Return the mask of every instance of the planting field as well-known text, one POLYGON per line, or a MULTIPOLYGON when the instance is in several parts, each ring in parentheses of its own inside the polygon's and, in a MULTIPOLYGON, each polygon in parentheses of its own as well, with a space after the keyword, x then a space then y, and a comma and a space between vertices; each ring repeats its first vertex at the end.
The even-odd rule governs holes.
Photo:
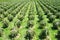
POLYGON ((60 0, 0 0, 0 40, 60 40, 60 0))

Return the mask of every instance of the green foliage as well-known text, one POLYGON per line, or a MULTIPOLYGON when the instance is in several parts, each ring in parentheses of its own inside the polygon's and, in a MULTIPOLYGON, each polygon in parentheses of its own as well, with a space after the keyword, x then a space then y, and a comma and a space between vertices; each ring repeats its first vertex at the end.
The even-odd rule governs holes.
POLYGON ((26 34, 25 39, 27 40, 31 40, 32 39, 34 35, 34 31, 33 30, 30 30, 26 31, 26 34))
POLYGON ((60 29, 59 31, 60 27, 60 3, 59 2, 60 0, 3 0, 5 1, 0 0, 0 40, 60 40, 60 29), (46 28, 48 29, 45 29, 46 28))
POLYGON ((15 26, 17 26, 19 28, 21 24, 21 22, 22 21, 18 20, 17 21, 15 24, 15 26))
POLYGON ((53 29, 58 29, 60 26, 60 21, 54 21, 53 24, 53 29))
POLYGON ((8 15, 8 20, 11 22, 13 20, 13 16, 12 15, 8 15))
POLYGON ((49 31, 46 29, 42 31, 39 37, 40 39, 44 39, 49 35, 49 31))
POLYGON ((3 33, 3 29, 1 27, 0 29, 0 37, 2 37, 3 33))
POLYGON ((9 38, 12 39, 16 37, 18 33, 16 29, 14 28, 13 28, 10 33, 9 38))
POLYGON ((2 28, 7 28, 9 26, 9 22, 7 20, 3 20, 3 24, 2 28))

